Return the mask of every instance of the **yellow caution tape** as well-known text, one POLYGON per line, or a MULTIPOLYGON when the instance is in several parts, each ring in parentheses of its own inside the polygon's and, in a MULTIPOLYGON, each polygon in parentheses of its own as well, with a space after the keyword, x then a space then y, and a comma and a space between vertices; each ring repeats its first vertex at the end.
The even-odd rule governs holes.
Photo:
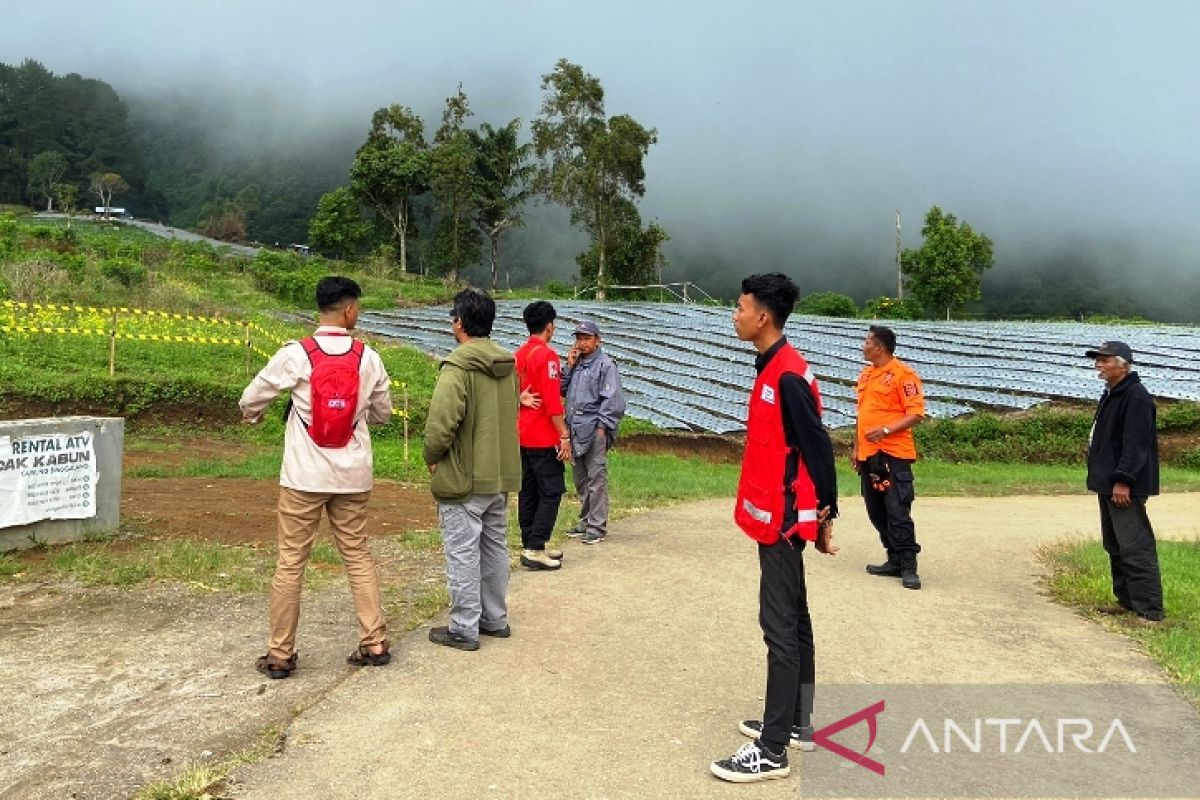
POLYGON ((42 310, 97 313, 110 314, 114 312, 167 319, 193 321, 230 326, 242 326, 248 323, 233 319, 214 317, 183 314, 155 310, 126 307, 97 307, 73 305, 61 305, 4 300, 3 304, 11 308, 42 310))
POLYGON ((115 338, 129 340, 210 344, 244 346, 245 342, 239 339, 212 337, 171 335, 139 334, 118 332, 115 338))
POLYGON ((0 331, 11 333, 43 333, 108 336, 110 331, 102 329, 89 329, 69 327, 25 326, 0 326, 0 331))

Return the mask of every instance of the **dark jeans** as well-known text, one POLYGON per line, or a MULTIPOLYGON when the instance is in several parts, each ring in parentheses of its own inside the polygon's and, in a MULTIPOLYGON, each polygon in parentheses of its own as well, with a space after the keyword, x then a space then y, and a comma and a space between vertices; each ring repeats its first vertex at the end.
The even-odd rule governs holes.
POLYGON ((761 741, 773 751, 780 752, 788 744, 792 726, 809 726, 813 706, 815 675, 815 652, 812 626, 807 601, 802 550, 782 538, 772 546, 759 544, 760 577, 760 623, 768 650, 766 688, 761 741))
POLYGON ((557 448, 527 448, 521 447, 522 483, 518 498, 518 517, 523 549, 544 550, 554 529, 561 499, 566 490, 564 476, 564 464, 557 459, 557 448))
POLYGON ((890 469, 890 486, 886 492, 877 491, 872 484, 865 461, 860 469, 861 489, 869 519, 878 532, 881 543, 887 552, 889 563, 900 564, 905 554, 917 555, 921 549, 915 538, 915 528, 911 515, 911 508, 915 495, 912 462, 881 452, 890 469))
POLYGON ((1161 617, 1163 610, 1163 595, 1154 534, 1145 508, 1146 498, 1133 497, 1130 507, 1119 508, 1112 501, 1111 496, 1099 495, 1102 540, 1104 548, 1110 556, 1113 590, 1118 603, 1143 616, 1161 617))

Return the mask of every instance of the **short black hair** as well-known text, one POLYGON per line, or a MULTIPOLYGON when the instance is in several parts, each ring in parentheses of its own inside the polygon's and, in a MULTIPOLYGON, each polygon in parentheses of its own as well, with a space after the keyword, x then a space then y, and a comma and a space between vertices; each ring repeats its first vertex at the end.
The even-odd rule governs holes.
POLYGON ((885 326, 877 325, 871 325, 869 328, 870 333, 875 339, 890 355, 894 354, 896 343, 896 336, 893 330, 885 326))
POLYGON ((496 302, 483 290, 476 288, 469 288, 463 290, 456 295, 453 302, 452 318, 460 320, 464 331, 469 337, 485 337, 490 336, 496 313, 496 302))
POLYGON ((741 293, 753 296, 758 304, 768 310, 776 327, 782 330, 794 307, 799 295, 799 289, 791 279, 780 272, 753 274, 741 282, 741 293))
POLYGON ((326 276, 318 281, 315 292, 316 305, 319 311, 324 313, 336 310, 348 300, 358 300, 362 294, 360 286, 352 279, 342 276, 326 276))
POLYGON ((546 301, 534 301, 523 309, 523 319, 530 334, 539 334, 545 331, 546 327, 556 320, 557 315, 554 306, 546 301))

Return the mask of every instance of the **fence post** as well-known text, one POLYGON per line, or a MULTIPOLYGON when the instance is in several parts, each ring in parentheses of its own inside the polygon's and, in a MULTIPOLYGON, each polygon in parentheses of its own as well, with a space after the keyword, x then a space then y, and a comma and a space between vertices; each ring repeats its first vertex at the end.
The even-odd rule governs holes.
POLYGON ((110 377, 115 376, 115 354, 118 323, 118 312, 116 308, 112 308, 110 336, 109 359, 109 373, 110 377))
POLYGON ((403 436, 404 440, 403 449, 403 456, 406 465, 409 459, 409 399, 407 387, 407 383, 402 385, 403 403, 403 436))
POLYGON ((245 356, 244 361, 245 375, 249 377, 251 368, 251 327, 249 322, 246 322, 244 328, 244 348, 245 356))

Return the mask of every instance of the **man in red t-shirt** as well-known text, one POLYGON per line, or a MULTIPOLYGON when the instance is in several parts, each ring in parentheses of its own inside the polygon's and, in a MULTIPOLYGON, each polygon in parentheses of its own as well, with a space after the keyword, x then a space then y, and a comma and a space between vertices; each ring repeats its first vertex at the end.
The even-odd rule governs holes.
POLYGON ((560 388, 560 360, 549 344, 555 329, 556 310, 547 301, 535 301, 524 309, 523 315, 530 337, 514 354, 523 398, 532 398, 532 404, 522 403, 519 414, 519 432, 522 467, 522 484, 519 494, 518 517, 523 549, 520 564, 534 570, 554 570, 561 567, 562 552, 546 548, 556 522, 561 499, 566 490, 564 476, 564 462, 571 459, 570 437, 565 423, 560 388))

